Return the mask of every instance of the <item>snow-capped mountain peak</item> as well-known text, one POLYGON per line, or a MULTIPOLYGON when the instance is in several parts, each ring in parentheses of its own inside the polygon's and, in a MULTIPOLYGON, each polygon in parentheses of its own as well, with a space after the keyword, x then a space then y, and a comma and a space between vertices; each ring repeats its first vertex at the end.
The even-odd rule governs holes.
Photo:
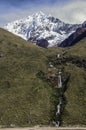
POLYGON ((38 13, 31 15, 34 17, 42 17, 40 18, 45 17, 46 17, 48 16, 41 11, 37 12, 38 13))
POLYGON ((51 47, 61 43, 61 41, 62 41, 66 38, 80 26, 81 25, 77 25, 67 24, 61 21, 60 20, 49 15, 47 15, 40 11, 40 12, 37 13, 27 17, 27 18, 19 20, 17 20, 13 22, 7 24, 7 26, 5 26, 5 30, 6 29, 11 32, 21 37, 26 40, 32 40, 33 42, 37 42, 38 40, 45 39, 47 40, 49 44, 48 47, 51 47))

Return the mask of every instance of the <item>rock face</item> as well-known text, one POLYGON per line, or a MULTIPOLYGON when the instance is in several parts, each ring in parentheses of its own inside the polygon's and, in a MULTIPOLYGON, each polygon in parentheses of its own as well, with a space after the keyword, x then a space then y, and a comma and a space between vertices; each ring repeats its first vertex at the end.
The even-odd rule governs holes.
MULTIPOLYGON (((34 14, 31 16, 29 16, 25 19, 17 20, 13 22, 9 23, 5 26, 5 29, 21 37, 26 40, 30 40, 38 44, 37 41, 42 40, 40 39, 45 39, 47 40, 49 44, 48 43, 48 47, 51 47, 59 44, 64 40, 71 34, 76 31, 76 29, 82 26, 83 25, 77 24, 69 24, 65 23, 58 19, 51 16, 47 16, 47 15, 41 12, 37 12, 39 13, 34 14)), ((86 24, 84 23, 83 24, 84 27, 86 24)))
POLYGON ((41 40, 37 40, 37 45, 44 48, 48 48, 47 47, 49 44, 47 40, 45 39, 39 39, 41 40))
POLYGON ((85 37, 86 37, 86 28, 79 28, 76 30, 77 31, 72 34, 59 45, 61 47, 66 47, 74 45, 76 43, 85 37))

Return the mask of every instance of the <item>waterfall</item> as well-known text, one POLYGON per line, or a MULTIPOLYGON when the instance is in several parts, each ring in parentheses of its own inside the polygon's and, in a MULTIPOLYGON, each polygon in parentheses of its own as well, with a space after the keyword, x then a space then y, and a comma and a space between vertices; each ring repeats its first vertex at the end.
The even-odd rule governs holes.
POLYGON ((66 101, 64 94, 65 90, 66 92, 67 87, 67 83, 70 77, 70 74, 66 73, 68 74, 65 73, 65 75, 63 69, 65 69, 61 66, 63 66, 62 62, 63 63, 67 61, 64 61, 64 57, 59 54, 56 55, 56 60, 58 61, 53 62, 55 61, 49 62, 49 67, 50 65, 51 69, 54 67, 54 68, 59 69, 55 67, 57 66, 54 66, 55 65, 57 64, 58 67, 60 67, 57 74, 57 71, 55 74, 54 80, 55 78, 55 84, 56 86, 54 87, 57 87, 58 95, 57 94, 58 98, 58 102, 56 106, 56 111, 55 116, 53 122, 52 122, 54 126, 58 127, 61 126, 62 121, 61 118, 63 112, 66 102, 66 101))
POLYGON ((56 116, 56 121, 54 122, 56 122, 55 126, 58 127, 60 126, 61 122, 60 120, 61 116, 61 108, 63 103, 62 102, 63 98, 62 100, 63 97, 61 96, 62 90, 61 92, 62 84, 62 72, 63 71, 59 70, 57 78, 58 78, 58 83, 57 81, 58 87, 58 89, 60 89, 59 97, 59 101, 57 105, 56 116))
POLYGON ((61 73, 62 73, 60 69, 58 76, 58 88, 62 88, 62 84, 61 73))
POLYGON ((60 102, 57 106, 57 110, 56 115, 59 114, 60 114, 61 107, 60 104, 60 102))

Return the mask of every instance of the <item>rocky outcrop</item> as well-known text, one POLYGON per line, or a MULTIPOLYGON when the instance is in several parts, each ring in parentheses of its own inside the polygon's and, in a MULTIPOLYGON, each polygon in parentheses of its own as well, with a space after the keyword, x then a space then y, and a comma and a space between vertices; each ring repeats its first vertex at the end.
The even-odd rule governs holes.
POLYGON ((39 47, 47 48, 49 44, 47 40, 45 39, 40 39, 39 41, 38 39, 36 45, 41 46, 39 47))
POLYGON ((74 45, 76 43, 85 37, 86 37, 86 28, 79 28, 76 30, 77 31, 72 34, 58 46, 62 47, 66 47, 74 45))

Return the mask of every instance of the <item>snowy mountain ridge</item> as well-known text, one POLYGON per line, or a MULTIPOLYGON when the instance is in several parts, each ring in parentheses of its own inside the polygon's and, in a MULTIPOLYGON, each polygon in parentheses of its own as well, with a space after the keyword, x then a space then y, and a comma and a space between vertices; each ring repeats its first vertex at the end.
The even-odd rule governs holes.
POLYGON ((76 31, 77 27, 78 28, 82 26, 79 24, 68 24, 61 21, 60 20, 49 15, 48 16, 42 12, 41 11, 37 13, 32 15, 33 16, 29 16, 25 19, 17 20, 13 22, 7 24, 4 28, 9 31, 21 37, 26 40, 32 40, 35 44, 37 41, 38 40, 45 39, 47 40, 49 44, 48 47, 51 47, 59 44, 71 34, 76 31))

